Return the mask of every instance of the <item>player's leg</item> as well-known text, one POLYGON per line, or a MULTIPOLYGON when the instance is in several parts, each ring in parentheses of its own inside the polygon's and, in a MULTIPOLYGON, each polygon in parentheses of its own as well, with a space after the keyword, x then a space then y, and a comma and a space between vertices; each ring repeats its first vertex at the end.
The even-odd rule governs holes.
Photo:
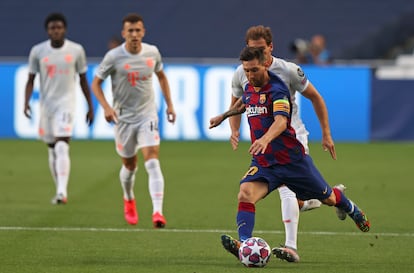
POLYGON ((135 129, 133 125, 121 122, 119 122, 114 126, 115 132, 115 140, 116 150, 122 161, 122 166, 120 170, 119 177, 123 193, 124 207, 124 217, 127 222, 132 225, 137 224, 139 219, 137 210, 134 192, 135 176, 137 169, 137 158, 136 154, 137 150, 136 133, 135 129))
MULTIPOLYGON (((347 213, 341 209, 337 207, 335 207, 335 209, 337 216, 340 220, 345 220, 347 215, 347 213)), ((347 189, 346 188, 343 184, 339 184, 337 185, 336 185, 332 188, 335 188, 342 192, 343 192, 347 189)))
POLYGON ((276 189, 280 185, 273 176, 271 168, 263 168, 253 162, 252 164, 241 181, 238 196, 238 210, 236 219, 237 223, 239 240, 237 240, 228 235, 222 235, 221 240, 223 247, 237 258, 238 258, 238 250, 242 241, 252 237, 255 221, 255 204, 269 193, 276 189), (273 183, 270 183, 266 180, 273 181, 273 183))
POLYGON ((285 229, 285 244, 281 246, 272 249, 272 253, 277 257, 284 260, 291 262, 299 262, 299 256, 297 253, 297 234, 299 218, 299 210, 298 201, 294 192, 290 190, 287 186, 284 185, 278 188, 281 200, 281 206, 282 218, 285 229))
POLYGON ((57 181, 57 177, 55 165, 56 159, 54 147, 54 143, 49 143, 47 144, 48 148, 48 157, 49 169, 56 188, 57 190, 57 185, 58 185, 57 181))
POLYGON ((55 139, 55 144, 54 148, 55 152, 55 158, 56 164, 55 166, 57 178, 57 185, 58 183, 57 191, 58 195, 64 198, 64 203, 66 203, 66 199, 68 195, 68 191, 67 191, 69 180, 71 163, 69 151, 69 145, 72 134, 74 122, 73 113, 69 110, 65 109, 61 109, 54 117, 53 124, 53 132, 55 139))
POLYGON ((57 179, 57 192, 58 198, 57 202, 67 203, 68 187, 70 171, 71 162, 69 152, 69 145, 70 137, 57 137, 56 142, 54 147, 55 155, 55 167, 57 179))
POLYGON ((44 142, 46 142, 48 146, 48 156, 49 166, 56 188, 56 195, 51 199, 52 204, 67 204, 67 189, 70 172, 70 167, 69 144, 72 133, 73 123, 72 114, 68 111, 63 110, 52 116, 41 115, 39 133, 44 142))
POLYGON ((237 221, 238 232, 240 241, 243 241, 251 237, 253 232, 255 221, 255 204, 260 200, 267 195, 268 191, 268 183, 255 181, 241 183, 238 195, 238 212, 236 217, 237 221))
POLYGON ((138 223, 138 213, 136 207, 136 203, 134 194, 135 174, 137 170, 137 156, 135 155, 132 157, 127 157, 129 158, 122 157, 122 162, 123 164, 120 171, 119 176, 120 181, 123 192, 124 204, 124 215, 125 219, 129 224, 134 225, 138 223))
MULTIPOLYGON (((299 208, 301 212, 315 209, 320 207, 321 206, 321 202, 320 201, 316 199, 302 200, 298 199, 299 208)), ((309 133, 305 130, 300 130, 300 132, 297 132, 296 138, 300 141, 304 148, 306 154, 309 155, 308 137, 309 133)))
POLYGON ((327 183, 314 165, 311 156, 306 156, 302 161, 292 165, 291 173, 292 177, 297 173, 306 174, 306 178, 301 180, 302 184, 300 186, 294 183, 292 185, 291 189, 296 193, 298 197, 304 199, 315 198, 321 200, 324 204, 337 207, 347 213, 354 221, 359 229, 364 232, 369 232, 370 224, 363 211, 358 208, 355 204, 344 195, 344 193, 337 188, 331 188, 327 183))
POLYGON ((48 163, 50 172, 55 185, 55 196, 51 199, 52 204, 57 204, 57 188, 58 186, 56 170, 56 159, 54 147, 55 140, 54 138, 52 129, 53 125, 53 119, 43 114, 40 116, 39 125, 39 131, 38 129, 39 136, 42 140, 48 147, 48 163))
POLYGON ((320 207, 322 203, 317 199, 302 200, 298 199, 297 199, 299 206, 300 211, 303 212, 315 209, 320 207))
POLYGON ((241 242, 251 237, 253 232, 255 221, 255 206, 256 202, 266 196, 269 188, 267 183, 261 182, 250 182, 241 182, 238 197, 238 208, 237 215, 236 219, 237 223, 239 240, 237 240, 232 237, 228 235, 222 235, 221 240, 223 247, 237 258, 238 258, 238 252, 241 242))
POLYGON ((142 153, 144 161, 144 165, 148 174, 148 186, 153 208, 152 220, 155 228, 163 228, 166 224, 166 220, 163 214, 163 209, 164 191, 165 183, 159 160, 160 138, 158 128, 158 120, 151 120, 140 126, 138 137, 138 146, 142 153))
POLYGON ((288 186, 282 186, 278 188, 281 201, 281 208, 282 220, 284 224, 285 230, 285 246, 288 246, 292 248, 297 249, 297 234, 299 218, 299 208, 296 196, 296 194, 287 187, 288 186))
POLYGON ((344 193, 339 189, 334 187, 332 190, 332 193, 328 200, 321 200, 325 203, 331 204, 334 199, 334 206, 338 208, 348 214, 355 223, 360 230, 364 232, 368 232, 370 228, 370 223, 364 212, 352 201, 346 197, 344 193))
POLYGON ((163 175, 158 157, 159 151, 159 146, 150 146, 141 148, 145 162, 144 165, 148 174, 148 187, 153 207, 153 223, 155 228, 161 228, 165 227, 166 223, 166 219, 163 215, 163 210, 164 188, 165 184, 163 175))

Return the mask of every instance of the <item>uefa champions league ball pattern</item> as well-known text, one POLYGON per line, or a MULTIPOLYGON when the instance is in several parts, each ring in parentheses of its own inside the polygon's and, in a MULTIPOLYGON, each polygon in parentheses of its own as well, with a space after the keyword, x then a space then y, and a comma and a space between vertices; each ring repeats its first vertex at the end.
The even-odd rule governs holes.
POLYGON ((269 260, 271 255, 271 251, 270 247, 264 239, 257 237, 252 237, 242 242, 242 243, 239 249, 239 259, 241 263, 247 267, 264 267, 269 260))

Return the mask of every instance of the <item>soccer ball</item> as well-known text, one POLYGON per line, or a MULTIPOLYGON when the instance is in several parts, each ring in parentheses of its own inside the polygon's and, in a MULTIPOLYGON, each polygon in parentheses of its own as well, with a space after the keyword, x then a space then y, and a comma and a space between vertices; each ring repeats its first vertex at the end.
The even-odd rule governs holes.
POLYGON ((270 247, 267 242, 263 239, 258 237, 251 237, 243 242, 240 246, 239 251, 239 259, 241 263, 247 267, 264 267, 268 262, 271 256, 271 251, 270 247))

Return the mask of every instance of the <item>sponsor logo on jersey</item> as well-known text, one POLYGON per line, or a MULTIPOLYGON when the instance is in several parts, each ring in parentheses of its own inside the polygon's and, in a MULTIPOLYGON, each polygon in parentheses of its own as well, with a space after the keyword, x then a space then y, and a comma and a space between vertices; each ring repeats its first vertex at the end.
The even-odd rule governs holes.
POLYGON ((246 113, 247 117, 258 116, 258 115, 267 114, 268 112, 268 111, 267 107, 263 106, 259 106, 255 105, 254 106, 250 105, 246 107, 246 113))

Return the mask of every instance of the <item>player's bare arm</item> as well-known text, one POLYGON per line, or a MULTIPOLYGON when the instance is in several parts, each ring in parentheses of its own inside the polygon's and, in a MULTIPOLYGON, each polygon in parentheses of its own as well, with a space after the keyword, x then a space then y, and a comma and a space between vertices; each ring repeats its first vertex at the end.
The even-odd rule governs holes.
POLYGON ((34 86, 34 80, 36 75, 34 74, 29 74, 25 89, 25 93, 24 110, 24 114, 27 118, 31 118, 31 110, 29 102, 30 102, 30 98, 31 98, 34 86))
POLYGON ((245 106, 242 101, 242 98, 239 98, 232 106, 229 110, 221 114, 210 119, 210 125, 209 129, 211 129, 218 126, 219 125, 226 119, 230 117, 235 115, 239 115, 245 112, 245 106))
MULTIPOLYGON (((233 150, 237 150, 239 142, 240 136, 240 129, 241 119, 241 115, 235 115, 230 117, 229 118, 229 123, 231 130, 230 143, 232 147, 233 150)), ((230 108, 240 99, 232 95, 231 100, 231 104, 230 108)))
POLYGON ((110 106, 105 97, 101 86, 103 81, 103 80, 97 77, 95 77, 92 83, 92 90, 100 105, 103 107, 104 111, 105 118, 107 122, 113 122, 117 123, 118 119, 117 120, 117 115, 114 109, 110 106))
POLYGON ((257 155, 260 153, 264 153, 267 147, 270 142, 281 134, 287 127, 287 117, 282 115, 277 115, 274 117, 274 121, 267 132, 260 138, 255 140, 254 142, 249 149, 249 153, 252 155, 257 155))
POLYGON ((329 151, 332 158, 336 161, 336 153, 333 139, 332 138, 329 124, 328 111, 325 102, 323 98, 313 85, 310 82, 308 86, 302 94, 302 95, 309 99, 312 103, 315 112, 318 118, 321 127, 322 133, 322 146, 325 151, 329 151))
POLYGON ((86 115, 86 122, 87 122, 89 126, 93 123, 94 118, 94 114, 92 101, 90 93, 90 89, 87 81, 86 74, 87 73, 81 73, 83 74, 79 74, 80 79, 80 83, 81 89, 84 95, 88 105, 88 111, 86 115))
POLYGON ((171 94, 169 86, 168 80, 163 70, 162 70, 155 73, 157 75, 160 85, 163 94, 167 107, 166 112, 168 121, 171 123, 174 123, 176 119, 176 112, 175 112, 171 97, 171 94))

